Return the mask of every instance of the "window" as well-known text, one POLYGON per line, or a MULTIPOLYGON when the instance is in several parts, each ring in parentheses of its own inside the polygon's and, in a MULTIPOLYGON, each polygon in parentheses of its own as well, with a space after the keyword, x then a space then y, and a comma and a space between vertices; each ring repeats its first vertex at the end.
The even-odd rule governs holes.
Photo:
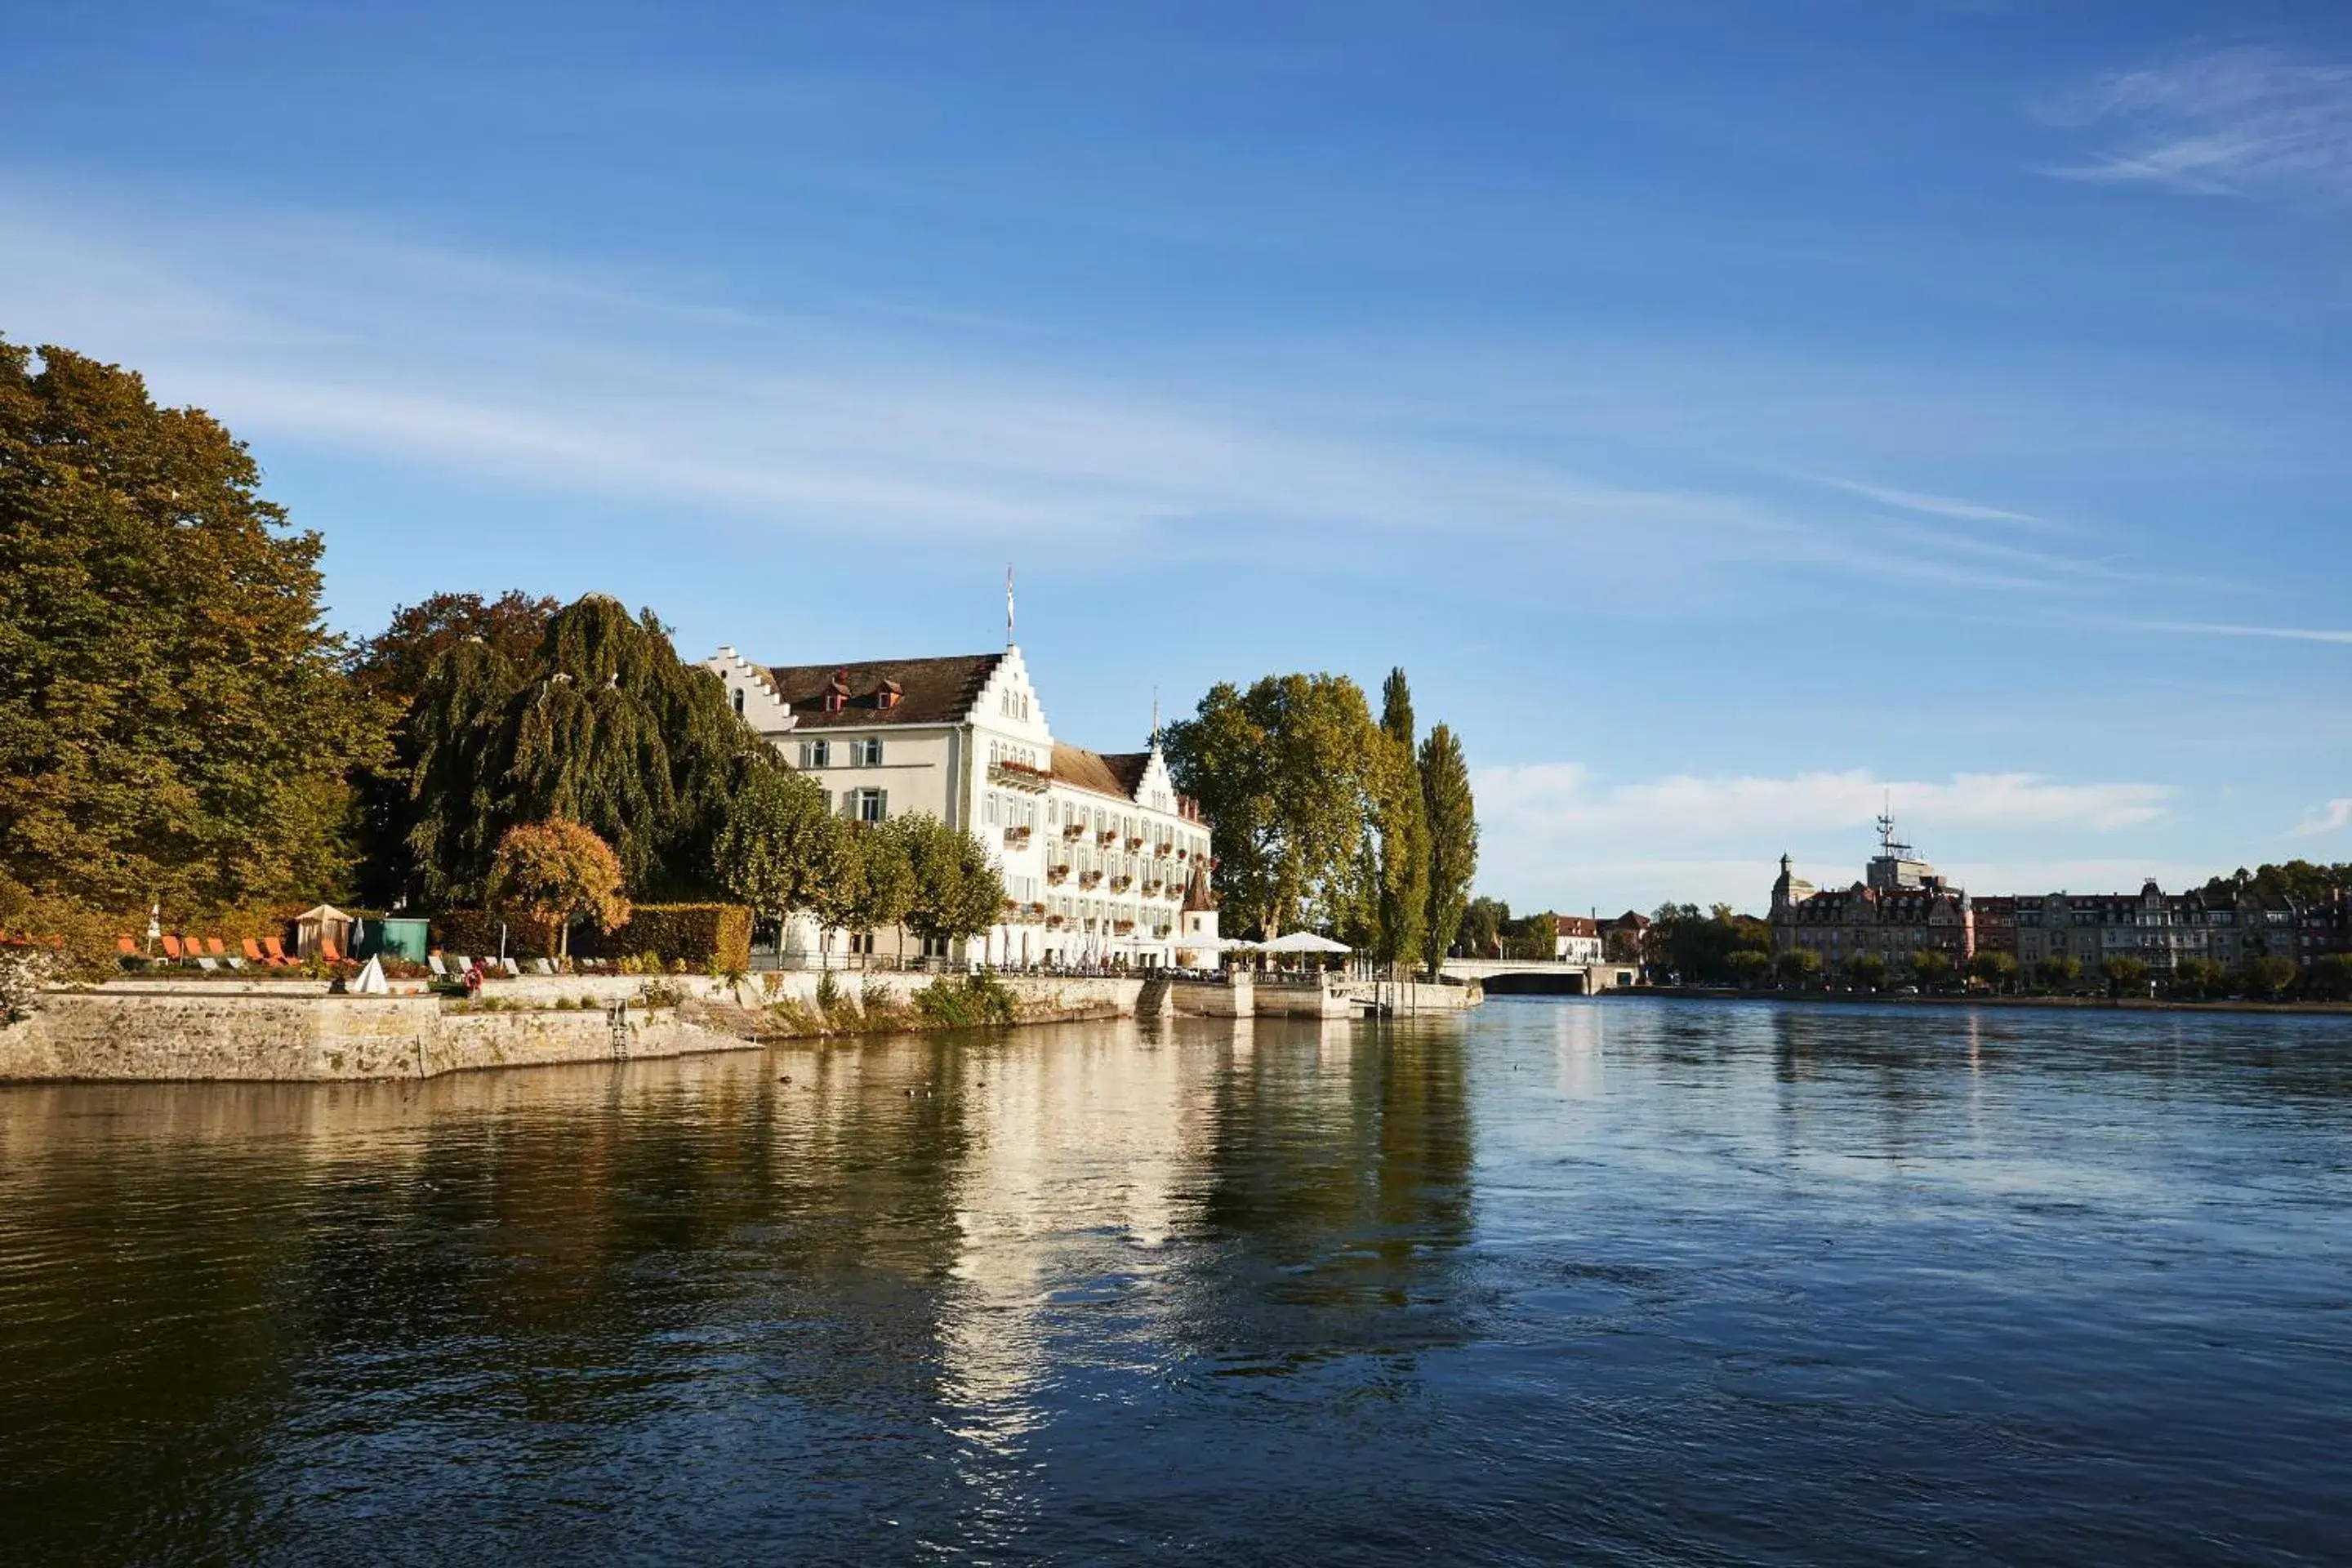
POLYGON ((800 748, 800 765, 804 770, 830 767, 830 749, 828 742, 822 740, 802 742, 800 748))
POLYGON ((883 759, 883 742, 878 738, 853 740, 850 743, 850 765, 864 767, 879 766, 883 759))
POLYGON ((845 793, 845 814, 854 820, 867 823, 879 823, 887 818, 887 791, 876 788, 863 788, 845 793))
POLYGON ((745 693, 740 686, 733 690, 731 699, 733 710, 738 717, 743 716, 745 710, 745 693))

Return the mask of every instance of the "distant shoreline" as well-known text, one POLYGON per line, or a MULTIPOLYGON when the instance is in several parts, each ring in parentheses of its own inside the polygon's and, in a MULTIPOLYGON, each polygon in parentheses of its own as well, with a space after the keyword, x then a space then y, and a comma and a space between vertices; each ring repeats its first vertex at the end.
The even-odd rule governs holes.
POLYGON ((1600 994, 1635 995, 1671 999, 1716 1000, 1818 1005, 1874 1005, 2152 1012, 2284 1014, 2352 1017, 2352 1003, 2297 1001, 2273 1003, 2248 1001, 2185 1002, 2167 999, 1992 995, 1989 994, 1900 996, 1881 993, 1756 991, 1725 987, 1646 986, 1600 994))

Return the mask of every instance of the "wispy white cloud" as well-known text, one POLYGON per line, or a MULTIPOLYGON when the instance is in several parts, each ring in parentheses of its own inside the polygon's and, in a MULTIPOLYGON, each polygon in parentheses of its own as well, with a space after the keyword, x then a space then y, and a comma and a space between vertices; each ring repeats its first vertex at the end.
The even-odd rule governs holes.
POLYGON ((2307 815, 2293 831, 2292 837, 2312 837, 2340 831, 2352 826, 2352 797, 2337 797, 2330 800, 2318 809, 2307 815))
MULTIPOLYGON (((282 443, 562 492, 725 512, 742 526, 782 532, 1037 540, 1118 533, 1177 551, 1481 536, 1526 551, 1573 552, 1579 566, 1659 590, 1758 571, 1821 572, 1979 593, 2036 593, 2109 576, 2102 566, 1920 525, 1864 525, 1738 489, 1629 483, 1565 466, 1508 429, 1482 439, 1475 414, 1455 404, 1415 427, 1344 387, 1167 374, 1002 323, 826 297, 798 315, 764 314, 625 270, 561 266, 433 243, 373 223, 107 198, 0 180, 0 289, 12 334, 42 336, 142 366, 162 396, 205 405, 264 447, 282 443)), ((1877 499, 1926 518, 1981 521, 1967 503, 1888 493, 1877 499)))
POLYGON ((1913 491, 1826 476, 1811 476, 1814 482, 1894 508, 1962 521, 1986 521, 2048 527, 2048 521, 2032 514, 1959 499, 1913 491))
POLYGON ((2051 171, 2062 177, 2096 182, 2152 184, 2198 195, 2233 195, 2269 191, 2352 197, 2352 67, 2299 61, 2275 50, 2242 47, 2115 75, 2060 109, 2063 118, 2120 128, 2123 139, 2084 162, 2051 171))
POLYGON ((2352 629, 2307 628, 2196 622, 2139 622, 2139 630, 2234 637, 2276 639, 2352 646, 2352 629))
POLYGON ((1943 782, 1884 778, 1866 769, 1769 776, 1704 777, 1690 775, 1603 784, 1580 763, 1549 763, 1486 769, 1476 779, 1481 812, 1522 830, 1552 835, 1651 831, 1711 844, 1864 827, 1889 806, 1907 820, 1946 826, 2019 828, 2064 827, 2105 831, 2143 824, 2161 815, 2174 790, 2151 783, 2064 784, 2023 772, 1959 774, 1943 782))

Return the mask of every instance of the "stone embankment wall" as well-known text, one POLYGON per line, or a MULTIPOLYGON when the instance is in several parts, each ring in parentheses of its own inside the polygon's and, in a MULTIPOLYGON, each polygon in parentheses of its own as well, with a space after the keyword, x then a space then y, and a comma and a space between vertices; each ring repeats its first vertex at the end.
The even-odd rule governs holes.
POLYGON ((674 1010, 629 1009, 618 1027, 604 1011, 461 1012, 436 998, 145 994, 100 992, 54 994, 32 1018, 0 1033, 0 1079, 320 1080, 422 1077, 476 1068, 609 1059, 623 1056, 667 1056, 740 1047, 741 1041, 680 1020, 674 1010))
MULTIPOLYGON (((201 1079, 322 1080, 426 1077, 471 1068, 677 1055, 751 1047, 740 1035, 695 1022, 698 1003, 731 1001, 730 987, 699 976, 666 979, 692 1000, 685 1010, 633 1005, 646 982, 637 977, 576 977, 499 982, 488 989, 496 1009, 474 1009, 436 997, 327 995, 321 984, 137 981, 48 993, 30 1019, 0 1030, 0 1079, 201 1079), (584 1000, 596 1006, 558 1011, 552 1004, 584 1000), (625 1002, 617 1027, 609 1008, 625 1002)), ((1055 979, 1024 976, 1005 980, 1034 1021, 1133 1015, 1141 982, 1134 979, 1055 979)), ((816 975, 789 974, 772 999, 756 981, 741 988, 744 1003, 814 998, 816 975)), ((929 977, 877 974, 869 982, 902 1002, 929 977)), ((851 994, 861 993, 866 977, 848 977, 851 994)))

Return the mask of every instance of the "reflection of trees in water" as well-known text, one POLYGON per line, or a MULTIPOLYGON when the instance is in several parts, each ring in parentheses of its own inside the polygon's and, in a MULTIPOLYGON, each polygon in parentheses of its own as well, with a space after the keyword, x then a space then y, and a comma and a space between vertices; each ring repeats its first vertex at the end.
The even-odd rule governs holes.
POLYGON ((1448 1027, 1285 1025, 1258 1020, 1251 1049, 1220 1084, 1201 1221, 1219 1255, 1191 1299, 1186 1332, 1202 1351, 1282 1359, 1338 1350, 1449 1342, 1464 1335, 1449 1255, 1472 1235, 1472 1136, 1463 1034, 1448 1027))
POLYGON ((653 1420, 691 1406, 697 1368, 767 1357, 773 1388, 821 1408, 921 1406, 937 1368, 919 1352, 936 1339, 936 1281, 955 1256, 952 1175, 962 1159, 961 1102, 930 1041, 795 1058, 777 1086, 763 1054, 438 1080, 428 1085, 76 1087, 0 1096, 0 1257, 36 1261, 43 1295, 0 1315, 1 1430, 29 1437, 36 1453, 7 1457, 60 1555, 136 1556, 100 1544, 170 1532, 125 1500, 209 1514, 181 1528, 282 1516, 287 1497, 361 1456, 332 1436, 345 1420, 380 1429, 395 1421, 405 1447, 456 1453, 509 1433, 481 1461, 503 1468, 530 1457, 515 1439, 583 1455, 612 1431, 615 1401, 653 1420))

